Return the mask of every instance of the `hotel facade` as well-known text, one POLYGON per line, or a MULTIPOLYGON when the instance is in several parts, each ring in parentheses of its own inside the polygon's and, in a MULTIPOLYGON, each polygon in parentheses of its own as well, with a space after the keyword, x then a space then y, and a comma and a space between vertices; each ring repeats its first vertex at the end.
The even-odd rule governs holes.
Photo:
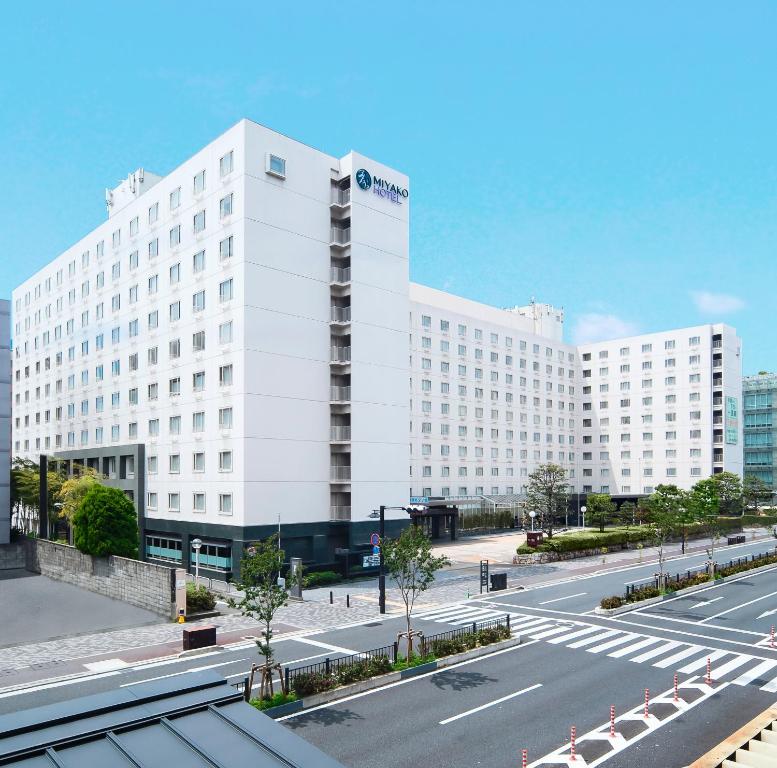
MULTIPOLYGON (((13 456, 92 466, 132 495, 138 510, 145 558, 191 566, 191 539, 202 538, 201 567, 215 575, 234 572, 245 543, 280 530, 286 552, 314 562, 333 562, 338 552, 362 546, 376 526, 368 516, 379 506, 402 507, 414 496, 520 496, 535 465, 553 460, 566 468, 574 491, 638 495, 665 481, 687 487, 699 478, 724 469, 742 473, 740 343, 731 327, 711 325, 577 347, 562 342, 563 312, 543 304, 501 310, 408 282, 410 186, 406 175, 354 152, 336 159, 247 120, 240 122, 163 178, 139 169, 107 194, 108 220, 13 291, 13 456)), ((400 509, 387 511, 389 532, 406 523, 408 515, 400 509)))

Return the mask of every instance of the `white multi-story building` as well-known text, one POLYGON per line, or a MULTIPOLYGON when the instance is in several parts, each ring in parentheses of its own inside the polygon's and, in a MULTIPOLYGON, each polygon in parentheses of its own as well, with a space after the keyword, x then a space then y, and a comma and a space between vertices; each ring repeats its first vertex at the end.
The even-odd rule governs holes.
POLYGON ((232 571, 246 541, 271 534, 281 522, 286 552, 322 562, 374 527, 365 521, 375 505, 401 505, 407 492, 407 446, 408 180, 400 173, 353 152, 338 160, 249 121, 240 122, 163 178, 140 169, 107 195, 109 219, 14 291, 14 454, 35 459, 43 452, 93 465, 117 483, 138 478, 136 499, 147 556, 188 563, 191 537, 202 538, 201 566, 232 571))
MULTIPOLYGON (((139 169, 107 194, 108 220, 13 291, 13 454, 37 460, 38 454, 95 467, 137 502, 145 557, 190 566, 192 538, 202 538, 201 567, 218 574, 235 570, 245 543, 278 530, 287 554, 329 563, 337 550, 365 543, 376 525, 368 517, 377 506, 400 507, 412 496, 520 495, 535 466, 552 460, 566 468, 574 489, 636 496, 665 481, 685 486, 716 470, 741 471, 739 342, 730 327, 708 326, 579 347, 562 342, 563 313, 544 303, 501 310, 408 282, 409 186, 407 176, 355 153, 333 158, 249 121, 242 121, 163 178, 139 169)), ((388 512, 389 532, 408 519, 402 510, 388 512)))
POLYGON ((648 494, 661 483, 688 488, 702 477, 721 471, 742 472, 741 424, 738 417, 741 395, 741 345, 733 329, 724 325, 706 325, 574 347, 562 342, 563 313, 545 304, 502 310, 411 283, 411 496, 499 496, 525 493, 529 475, 538 464, 553 462, 565 468, 572 488, 579 493, 602 492, 621 497, 648 494))
POLYGON ((11 447, 11 370, 10 337, 10 302, 6 300, 0 300, 0 544, 8 543, 10 536, 10 469, 11 447))

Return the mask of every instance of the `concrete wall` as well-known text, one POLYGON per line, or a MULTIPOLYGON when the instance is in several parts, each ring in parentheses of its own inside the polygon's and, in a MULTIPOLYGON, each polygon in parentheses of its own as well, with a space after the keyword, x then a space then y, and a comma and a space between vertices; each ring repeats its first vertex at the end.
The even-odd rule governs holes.
POLYGON ((7 544, 0 545, 0 571, 12 569, 24 569, 26 566, 26 558, 23 544, 19 543, 7 544))
POLYGON ((174 618, 175 610, 174 597, 171 586, 175 577, 175 571, 166 567, 120 557, 97 558, 82 553, 74 547, 45 540, 27 540, 26 545, 26 566, 28 570, 47 576, 111 598, 121 600, 170 618, 174 618))

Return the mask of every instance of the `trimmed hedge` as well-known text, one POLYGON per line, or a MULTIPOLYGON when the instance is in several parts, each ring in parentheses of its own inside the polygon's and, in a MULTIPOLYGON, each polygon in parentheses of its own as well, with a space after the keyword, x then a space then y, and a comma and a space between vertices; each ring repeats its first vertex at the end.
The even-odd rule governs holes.
POLYGON ((276 693, 270 698, 254 698, 249 701, 250 705, 261 711, 296 701, 298 697, 293 693, 286 694, 280 693, 276 693))
POLYGON ((303 588, 311 588, 328 585, 340 582, 343 578, 339 574, 333 571, 322 571, 318 572, 313 572, 303 576, 303 588))
POLYGON ((716 575, 720 577, 725 577, 748 571, 761 566, 777 563, 777 554, 773 554, 754 561, 750 561, 746 563, 737 564, 719 569, 716 569, 716 575))
POLYGON ((524 544, 517 547, 516 552, 518 555, 533 554, 539 550, 526 544, 524 544))
POLYGON ((216 603, 215 595, 208 590, 204 585, 197 586, 191 582, 186 583, 186 607, 187 613, 191 612, 193 613, 214 610, 216 603))

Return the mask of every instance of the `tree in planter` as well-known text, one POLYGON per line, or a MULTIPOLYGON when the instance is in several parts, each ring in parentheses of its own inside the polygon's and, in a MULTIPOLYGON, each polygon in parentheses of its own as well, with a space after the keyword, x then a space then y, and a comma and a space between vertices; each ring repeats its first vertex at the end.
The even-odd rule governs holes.
POLYGON ((715 545, 721 534, 722 527, 719 518, 720 500, 718 494, 719 484, 715 482, 714 477, 710 477, 696 483, 691 490, 689 497, 690 508, 696 522, 700 524, 707 535, 710 539, 711 545, 707 551, 709 559, 709 568, 710 576, 714 579, 715 567, 715 545))
POLYGON ((568 485, 566 478, 566 471, 561 466, 551 463, 538 466, 529 476, 526 505, 528 510, 534 510, 537 514, 540 529, 547 533, 548 538, 552 538, 555 518, 563 513, 567 503, 568 485))
POLYGON ((74 544, 81 552, 100 557, 114 555, 137 559, 139 547, 139 539, 137 517, 134 505, 121 489, 95 484, 84 496, 73 517, 74 544))
POLYGON ((648 502, 652 511, 662 511, 672 516, 676 520, 676 525, 680 528, 682 540, 682 551, 685 552, 687 536, 687 526, 693 523, 695 518, 690 508, 688 493, 671 484, 659 484, 649 498, 648 502))
POLYGON ((266 540, 255 542, 243 555, 241 562, 240 580, 235 583, 236 589, 244 594, 238 602, 233 598, 228 599, 228 604, 239 609, 242 615, 250 616, 263 624, 261 631, 261 639, 255 640, 260 655, 264 657, 264 663, 260 668, 252 664, 249 686, 252 690, 254 674, 257 668, 261 670, 260 699, 270 698, 274 695, 273 684, 273 670, 278 670, 282 693, 287 694, 282 666, 274 663, 274 650, 271 645, 273 634, 271 626, 275 615, 279 609, 288 603, 287 587, 278 585, 278 575, 283 569, 285 554, 278 546, 277 535, 275 534, 266 540))
POLYGON ((713 482, 719 502, 719 509, 718 514, 729 515, 739 515, 743 514, 743 491, 742 482, 739 476, 734 473, 725 471, 720 473, 712 475, 709 479, 713 482))
POLYGON ((599 526, 599 531, 603 533, 606 525, 613 521, 616 509, 615 505, 610 495, 606 493, 589 493, 586 498, 587 514, 591 522, 599 526))
POLYGON ((773 495, 770 486, 758 477, 754 475, 746 475, 742 483, 743 499, 745 510, 751 509, 757 512, 758 507, 760 503, 771 501, 773 495))
POLYGON ((434 581, 436 572, 450 563, 446 556, 434 556, 431 550, 431 541, 419 526, 412 525, 403 531, 397 539, 386 539, 381 542, 386 570, 397 586, 405 606, 407 649, 407 660, 411 659, 413 652, 413 638, 416 634, 411 626, 411 617, 414 605, 418 596, 429 588, 434 581))
POLYGON ((651 508, 650 520, 649 525, 655 540, 658 551, 659 579, 659 589, 664 590, 664 565, 666 560, 665 545, 675 530, 677 525, 677 517, 676 510, 671 507, 666 507, 659 503, 651 508))

